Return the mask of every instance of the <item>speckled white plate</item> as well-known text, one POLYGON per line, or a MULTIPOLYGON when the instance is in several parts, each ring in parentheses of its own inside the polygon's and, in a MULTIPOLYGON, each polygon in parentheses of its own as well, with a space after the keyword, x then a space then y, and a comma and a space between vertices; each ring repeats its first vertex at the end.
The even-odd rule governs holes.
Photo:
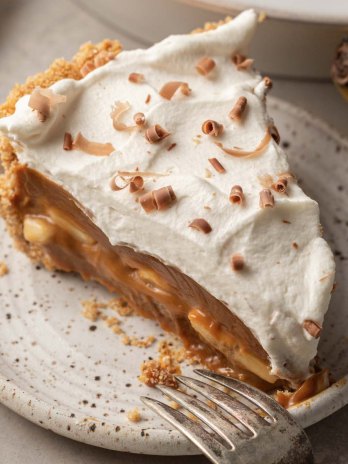
MULTIPOLYGON (((142 406, 138 396, 146 394, 156 396, 157 392, 138 382, 137 377, 141 361, 156 354, 156 345, 147 349, 124 346, 116 335, 101 322, 92 323, 81 316, 80 300, 96 297, 107 300, 111 296, 96 284, 83 282, 76 276, 48 272, 31 264, 25 256, 14 250, 1 224, 0 260, 5 259, 11 272, 0 279, 0 401, 19 414, 36 423, 57 433, 89 444, 117 450, 151 454, 177 455, 198 453, 196 448, 142 406), (130 423, 126 413, 136 405, 139 409, 143 419, 138 423, 130 423)), ((320 357, 339 381, 327 390, 304 404, 292 409, 292 413, 305 426, 315 423, 341 407, 348 402, 348 341, 346 333, 348 322, 348 200, 348 189, 346 181, 348 174, 348 143, 326 125, 303 111, 279 100, 269 99, 270 109, 282 136, 282 142, 289 154, 292 166, 308 194, 319 201, 325 233, 337 256, 337 277, 338 287, 333 297, 320 345, 320 357)), ((154 334, 159 340, 164 336, 154 322, 131 316, 124 323, 127 333, 139 336, 154 334)), ((191 367, 186 367, 183 372, 190 373, 191 367)))

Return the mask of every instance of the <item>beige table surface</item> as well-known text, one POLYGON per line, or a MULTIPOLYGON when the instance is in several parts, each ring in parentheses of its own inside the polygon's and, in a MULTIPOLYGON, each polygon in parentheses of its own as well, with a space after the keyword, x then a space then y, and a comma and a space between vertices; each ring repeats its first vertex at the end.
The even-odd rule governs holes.
MULTIPOLYGON (((15 82, 22 82, 27 75, 43 69, 56 57, 70 57, 81 43, 89 40, 97 41, 106 37, 119 38, 126 48, 142 47, 141 41, 133 39, 127 32, 127 24, 121 32, 84 11, 78 5, 78 1, 70 0, 0 0, 0 102, 5 97, 8 91, 15 82)), ((120 463, 133 464, 146 463, 157 464, 190 463, 195 464, 208 462, 204 457, 162 457, 140 456, 104 450, 75 442, 39 428, 0 405, 0 464, 113 464, 120 463)), ((310 82, 287 80, 275 80, 273 94, 305 108, 328 122, 344 135, 348 136, 348 104, 343 102, 329 82, 310 82)), ((322 422, 311 427, 307 430, 313 445, 317 464, 339 464, 348 463, 348 406, 322 422)), ((118 7, 119 0, 115 0, 115 11, 118 7)))

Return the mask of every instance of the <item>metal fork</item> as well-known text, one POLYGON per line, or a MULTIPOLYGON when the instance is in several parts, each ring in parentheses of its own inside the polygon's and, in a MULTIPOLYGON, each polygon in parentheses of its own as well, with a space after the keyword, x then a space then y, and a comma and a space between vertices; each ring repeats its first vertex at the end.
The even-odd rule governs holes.
POLYGON ((304 431, 294 420, 289 413, 268 395, 253 387, 242 382, 202 369, 196 369, 195 373, 228 389, 229 394, 200 380, 183 376, 175 376, 179 383, 183 386, 193 390, 209 400, 212 407, 205 402, 182 391, 160 385, 156 387, 192 415, 190 417, 164 403, 148 397, 141 397, 143 402, 185 435, 189 439, 215 464, 313 464, 313 458, 311 445, 304 431))

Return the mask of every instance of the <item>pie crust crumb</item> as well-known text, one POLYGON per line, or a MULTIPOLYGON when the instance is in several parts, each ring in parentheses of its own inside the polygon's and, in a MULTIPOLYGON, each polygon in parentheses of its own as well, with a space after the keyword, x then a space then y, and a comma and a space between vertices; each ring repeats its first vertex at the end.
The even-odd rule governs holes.
POLYGON ((9 273, 9 269, 7 265, 4 261, 0 261, 0 277, 2 277, 9 273))
POLYGON ((135 409, 128 411, 127 416, 128 420, 135 423, 141 421, 141 415, 138 409, 137 408, 133 408, 135 409))

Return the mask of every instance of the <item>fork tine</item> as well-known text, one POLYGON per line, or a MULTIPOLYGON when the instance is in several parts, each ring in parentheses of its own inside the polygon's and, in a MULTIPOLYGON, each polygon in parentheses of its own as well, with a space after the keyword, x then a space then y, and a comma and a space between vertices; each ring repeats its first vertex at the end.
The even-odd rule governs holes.
POLYGON ((218 389, 207 384, 199 380, 183 376, 175 376, 178 381, 188 387, 196 391, 205 397, 211 400, 225 411, 233 416, 237 419, 255 435, 257 435, 260 429, 270 425, 270 424, 250 408, 234 398, 218 389))
POLYGON ((212 381, 219 383, 219 384, 228 388, 241 395, 253 403, 257 406, 262 409, 274 420, 276 417, 276 413, 283 415, 283 411, 282 409, 275 400, 265 393, 254 387, 253 387, 235 379, 226 377, 204 369, 195 369, 194 372, 203 377, 212 381))
POLYGON ((159 401, 148 397, 141 397, 142 402, 153 410, 181 432, 199 448, 213 463, 218 464, 229 461, 226 460, 226 455, 227 449, 211 434, 210 434, 199 425, 191 420, 182 413, 159 401))
POLYGON ((247 434, 242 434, 238 428, 221 414, 210 407, 203 402, 186 394, 186 393, 161 385, 157 387, 161 392, 174 400, 202 421, 228 443, 229 446, 233 449, 246 439, 249 438, 247 434))

